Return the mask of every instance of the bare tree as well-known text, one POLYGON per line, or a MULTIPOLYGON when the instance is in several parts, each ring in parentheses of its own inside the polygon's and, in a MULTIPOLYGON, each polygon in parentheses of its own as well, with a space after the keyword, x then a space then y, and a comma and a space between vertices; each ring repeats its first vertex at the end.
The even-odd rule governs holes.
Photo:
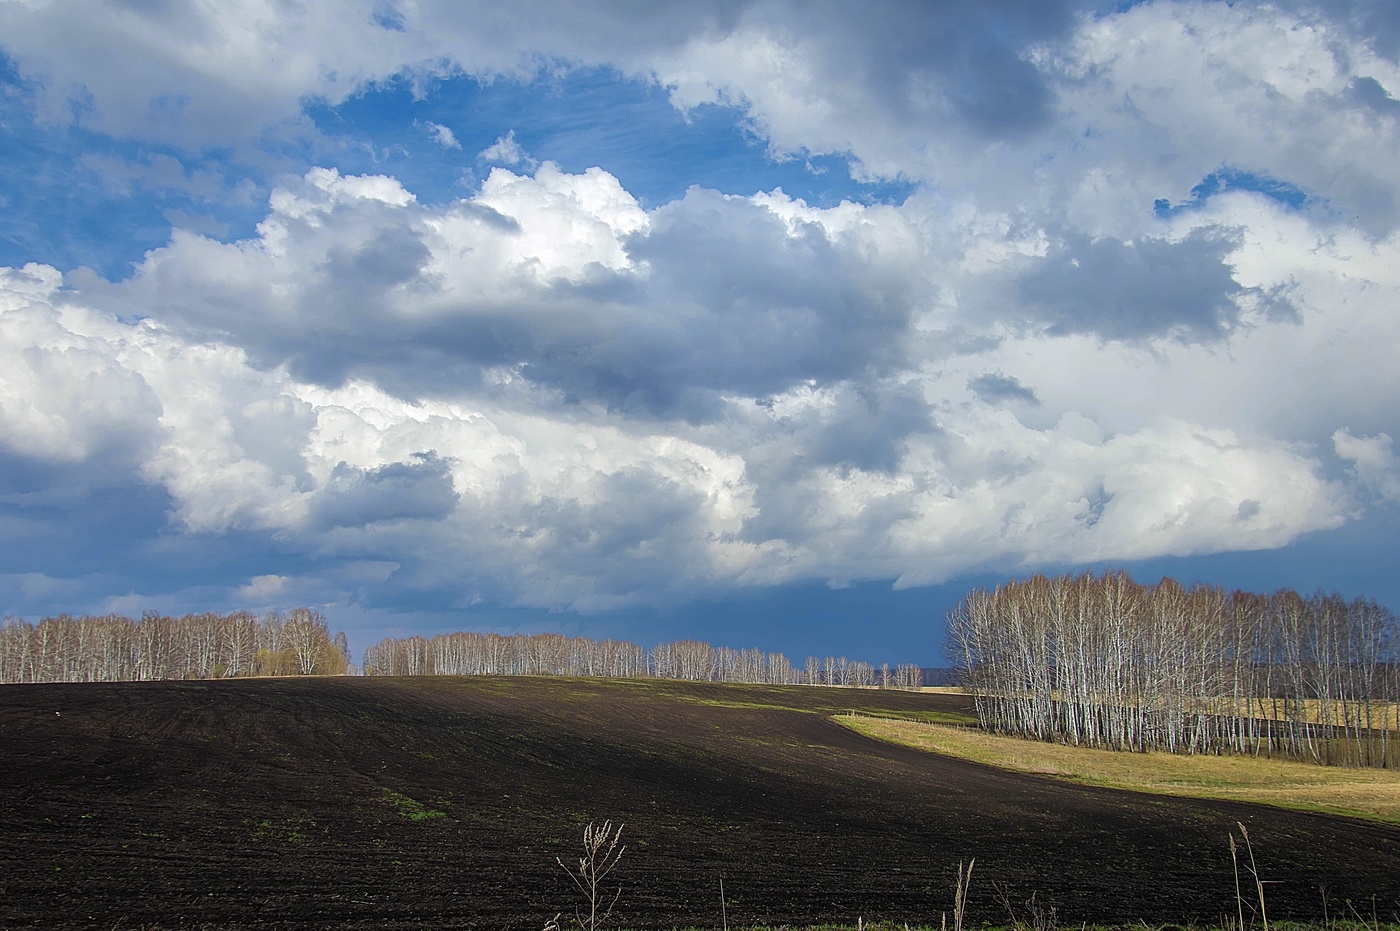
POLYGON ((1320 595, 1305 598, 1287 589, 1270 596, 1230 595, 1206 585, 1185 589, 1171 578, 1145 588, 1118 571, 1098 577, 1033 578, 1001 585, 994 592, 974 591, 948 615, 949 644, 962 660, 964 682, 973 694, 980 722, 990 729, 1041 739, 1129 750, 1159 749, 1182 753, 1280 753, 1291 757, 1363 765, 1390 765, 1391 733, 1396 730, 1397 624, 1393 614, 1372 602, 1320 595))
MULTIPOLYGON (((0 682, 31 681, 105 681, 216 677, 306 672, 305 665, 296 669, 290 647, 284 647, 284 617, 273 613, 261 621, 244 611, 222 616, 213 612, 174 618, 149 611, 138 621, 118 615, 44 618, 36 625, 9 618, 0 628, 0 682)), ((309 624, 313 672, 340 674, 347 668, 343 633, 333 642, 326 629, 324 619, 314 611, 297 621, 297 612, 292 612, 292 629, 309 624)))

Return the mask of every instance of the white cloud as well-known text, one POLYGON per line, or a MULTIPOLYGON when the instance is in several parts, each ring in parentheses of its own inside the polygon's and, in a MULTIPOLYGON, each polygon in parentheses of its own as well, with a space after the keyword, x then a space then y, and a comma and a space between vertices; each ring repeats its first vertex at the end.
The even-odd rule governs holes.
POLYGON ((130 371, 114 357, 112 341, 124 339, 112 323, 77 312, 58 312, 51 304, 62 278, 53 268, 31 264, 21 269, 0 269, 0 324, 5 338, 0 341, 0 446, 15 454, 59 462, 83 462, 107 456, 115 468, 130 468, 154 440, 160 406, 158 398, 138 372, 130 371))
POLYGON ((285 589, 288 579, 284 576, 271 574, 252 577, 247 584, 239 588, 237 594, 239 598, 259 604, 276 597, 285 589))
MULTIPOLYGON (((851 153, 858 173, 929 180, 950 192, 975 191, 985 207, 1033 204, 1060 212, 1087 234, 1130 235, 1154 199, 1187 200, 1195 183, 1224 165, 1298 185, 1322 205, 1378 234, 1392 227, 1397 215, 1395 159, 1400 66, 1354 37, 1350 21, 1294 3, 1291 11, 1264 4, 1144 3, 1110 14, 1076 12, 1078 4, 1045 2, 992 9, 980 4, 880 3, 875 10, 760 0, 721 7, 662 5, 642 13, 608 4, 473 6, 428 1, 408 7, 390 29, 369 0, 330 9, 256 1, 150 9, 87 0, 73 3, 7 4, 0 8, 0 43, 22 73, 31 78, 45 113, 66 121, 76 106, 86 125, 127 136, 180 142, 195 149, 254 141, 267 129, 297 124, 306 99, 339 103, 360 89, 398 74, 427 94, 433 75, 464 73, 487 79, 536 73, 541 67, 602 66, 666 86, 681 109, 712 102, 744 109, 757 133, 779 154, 851 153)), ((506 166, 529 164, 511 133, 481 154, 506 166)), ((451 129, 432 123, 439 143, 452 145, 451 129)))
POLYGON ((1068 215, 1089 232, 1118 232, 1157 197, 1176 203, 1190 200, 1190 189, 1211 173, 1225 166, 1290 183, 1317 200, 1317 211, 1376 233, 1392 228, 1400 214, 1395 197, 1400 171, 1386 154, 1398 143, 1396 117, 1378 112, 1353 92, 1360 77, 1400 93, 1398 65, 1348 41, 1324 19, 1306 16, 1294 19, 1267 7, 1151 3, 1086 24, 1052 65, 1069 79, 1061 94, 1064 115, 1060 151, 1074 163, 1053 176, 1069 182, 1073 168, 1092 168, 1091 183, 1068 189, 1068 215), (1069 146, 1070 132, 1082 137, 1069 146))
MULTIPOLYGON (((495 167, 473 195, 449 204, 423 203, 397 178, 313 168, 277 187, 255 235, 231 243, 181 230, 119 283, 31 264, 0 277, 0 452, 158 490, 176 539, 262 534, 317 565, 314 575, 243 575, 227 590, 255 600, 321 591, 385 600, 423 591, 462 605, 485 601, 594 610, 681 599, 720 587, 890 577, 912 586, 982 569, 1279 547, 1352 518, 1357 487, 1400 501, 1396 301, 1400 299, 1396 66, 1326 18, 1259 6, 1158 2, 1077 18, 1051 3, 988 19, 982 4, 886 5, 887 18, 826 5, 801 18, 777 0, 720 13, 660 5, 625 21, 608 5, 489 20, 432 2, 406 7, 398 30, 355 16, 277 5, 183 7, 165 16, 101 3, 3 6, 0 40, 54 115, 87 98, 86 126, 194 146, 253 140, 270 125, 298 120, 307 97, 337 101, 376 78, 459 68, 485 77, 559 58, 657 77, 681 108, 716 102, 741 108, 776 154, 851 153, 859 171, 918 182, 903 206, 815 206, 774 191, 741 198, 701 188, 647 210, 604 165, 576 173, 529 159, 511 132, 479 154, 495 167), (1292 185, 1308 199, 1299 210, 1247 189, 1191 193, 1204 177, 1226 168, 1292 185), (953 26, 988 46, 973 61, 948 37, 953 26), (121 62, 98 39, 120 38, 121 62)), ((166 155, 87 160, 114 188, 161 186, 205 198, 226 182, 166 155)), ((460 146, 449 127, 424 123, 441 146, 460 146)), ((38 586, 51 575, 15 573, 6 584, 38 586)))
POLYGON ((432 122, 425 122, 425 127, 429 130, 435 141, 445 149, 461 149, 462 147, 451 128, 444 125, 432 122))
POLYGON ((1393 451, 1393 440, 1388 434, 1382 433, 1368 437, 1354 436, 1348 429, 1342 428, 1333 435, 1334 446, 1339 457, 1352 463, 1353 473, 1360 484, 1392 503, 1400 504, 1400 456, 1393 451))
POLYGON ((358 375, 417 396, 492 382, 515 370, 540 389, 645 415, 712 418, 725 391, 767 395, 803 378, 839 378, 898 361, 900 336, 921 293, 919 243, 897 211, 887 207, 814 209, 776 194, 738 199, 700 190, 647 214, 610 174, 597 168, 571 175, 546 162, 530 177, 495 168, 474 197, 441 207, 423 207, 393 179, 312 170, 300 184, 273 192, 270 211, 255 239, 227 244, 180 231, 167 247, 150 253, 131 279, 116 286, 94 282, 85 293, 124 314, 148 314, 201 339, 233 339, 261 366, 287 365, 298 379, 333 384, 358 375))
POLYGON ((163 153, 136 159, 125 159, 108 154, 88 153, 79 157, 78 163, 98 176, 110 196, 130 196, 137 190, 182 193, 198 201, 218 201, 252 206, 253 182, 246 180, 234 183, 217 171, 206 168, 189 169, 177 158, 163 153))
POLYGON ((10 392, 70 399, 37 420, 33 410, 6 409, 7 427, 48 457, 93 457, 110 422, 143 441, 130 452, 137 474, 168 492, 175 526, 210 535, 237 528, 279 533, 286 546, 326 558, 395 566, 379 587, 389 591, 451 590, 460 598, 597 609, 686 597, 718 585, 892 577, 914 585, 982 568, 1276 547, 1349 518, 1346 490, 1325 478, 1324 441, 1380 489, 1374 443, 1337 430, 1342 422, 1392 430, 1394 329, 1395 243, 1337 233, 1251 193, 1226 194, 1163 227, 1161 242, 1192 242, 1193 230, 1232 230, 1204 259, 1236 293, 1291 287, 1291 316, 1237 309, 1213 339, 1183 341, 1151 327, 1099 336, 1116 311, 1105 305, 1089 326, 1046 335, 1024 296, 1006 288, 1029 262, 1075 244, 1062 229, 1013 234, 1015 223, 920 196, 900 208, 848 204, 818 209, 775 192, 744 199, 701 190, 647 212, 604 170, 570 174, 546 162, 531 177, 496 168, 470 200, 425 207, 395 179, 317 169, 274 193, 256 238, 224 244, 182 231, 119 285, 78 277, 71 292, 43 267, 10 273, 12 346, 89 342, 87 368, 149 397, 95 417, 69 370, 11 364, 31 382, 10 392))
POLYGON ((193 145, 242 144, 257 138, 263 127, 298 120, 302 98, 319 96, 340 100, 365 81, 387 75, 418 56, 409 36, 375 28, 366 7, 362 18, 343 8, 278 4, 256 0, 244 3, 135 6, 89 0, 73 3, 6 4, 0 8, 0 27, 5 50, 23 74, 35 77, 42 113, 66 123, 75 105, 92 127, 119 135, 133 135, 193 145))
POLYGON ((19 272, 8 268, 0 278, 0 321, 4 346, 14 348, 0 386, 0 432, 12 453, 84 466, 89 481, 119 482, 136 477, 166 487, 177 503, 173 517, 182 528, 193 531, 280 527, 299 512, 304 473, 299 445, 307 427, 304 407, 280 390, 281 377, 249 370, 242 351, 223 345, 185 343, 153 321, 124 323, 59 291, 59 274, 51 268, 31 265, 19 272))
MULTIPOLYGON (((1266 439, 1245 440, 1231 432, 1167 418, 1113 435, 1071 412, 1042 430, 1021 424, 1011 412, 994 410, 942 382, 928 382, 924 390, 944 398, 933 414, 938 428, 905 436, 897 469, 884 474, 850 468, 849 463, 818 466, 804 461, 809 437, 793 434, 794 398, 775 404, 786 430, 750 440, 749 475, 755 482, 760 516, 752 523, 783 544, 778 564, 759 564, 748 571, 766 582, 816 576, 836 579, 898 577, 906 586, 941 581, 976 568, 1037 565, 1278 547, 1310 530, 1336 527, 1346 516, 1345 495, 1320 474, 1318 463, 1303 449, 1266 439)), ((809 403, 830 404, 835 399, 813 397, 809 403)))
POLYGON ((421 91, 438 75, 464 73, 487 79, 535 74, 544 63, 617 64, 637 74, 646 67, 638 56, 675 46, 679 38, 723 27, 724 15, 697 5, 663 5, 626 11, 606 2, 573 4, 502 2, 466 6, 447 0, 430 0, 404 7, 392 22, 385 20, 379 0, 349 0, 334 6, 243 0, 214 4, 134 5, 105 0, 0 4, 0 46, 33 87, 42 115, 65 124, 80 113, 84 126, 115 135, 173 143, 197 150, 218 146, 254 144, 264 132, 301 124, 303 102, 318 99, 336 105, 367 85, 401 75, 421 91))
POLYGON ((516 140, 513 128, 504 136, 500 137, 491 145, 484 149, 478 154, 478 158, 487 163, 497 163, 509 166, 524 166, 533 168, 536 164, 523 149, 516 140))

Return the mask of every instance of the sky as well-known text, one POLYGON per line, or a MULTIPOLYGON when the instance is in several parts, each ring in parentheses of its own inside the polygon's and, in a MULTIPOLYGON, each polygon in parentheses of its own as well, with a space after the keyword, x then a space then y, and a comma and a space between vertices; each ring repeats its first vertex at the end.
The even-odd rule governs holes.
POLYGON ((1123 568, 1144 583, 1164 577, 1250 590, 1335 591, 1400 609, 1400 157, 1400 6, 1388 1, 1090 2, 1052 0, 600 2, 0 0, 0 610, 9 616, 320 608, 358 652, 383 637, 468 630, 622 637, 646 645, 682 638, 808 655, 944 666, 943 617, 971 589, 1030 574, 1123 568))

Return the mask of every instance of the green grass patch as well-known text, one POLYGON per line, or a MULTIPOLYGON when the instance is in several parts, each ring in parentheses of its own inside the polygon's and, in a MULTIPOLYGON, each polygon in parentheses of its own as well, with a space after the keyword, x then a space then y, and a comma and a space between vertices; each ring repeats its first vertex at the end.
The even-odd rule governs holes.
POLYGON ((445 812, 427 807, 415 799, 386 788, 383 791, 385 799, 393 806, 399 815, 405 819, 416 823, 429 821, 445 817, 445 812))

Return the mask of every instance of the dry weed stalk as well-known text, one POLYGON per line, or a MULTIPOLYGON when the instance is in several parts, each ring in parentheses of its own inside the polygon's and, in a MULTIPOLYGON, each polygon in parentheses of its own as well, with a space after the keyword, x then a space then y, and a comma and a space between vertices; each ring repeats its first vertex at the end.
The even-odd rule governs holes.
MULTIPOLYGON (((583 840, 583 854, 578 858, 577 867, 566 865, 561 858, 555 858, 558 864, 568 875, 584 898, 587 910, 586 918, 582 907, 576 909, 575 919, 582 931, 596 931, 609 917, 621 894, 621 885, 599 914, 607 895, 602 884, 618 863, 626 848, 618 845, 625 824, 620 824, 614 829, 609 820, 600 825, 590 822, 585 829, 583 840)), ((559 916, 546 924, 545 931, 560 931, 559 916)))
POLYGON ((1055 906, 1044 907, 1038 901, 1038 893, 1034 891, 1024 905, 1027 911, 1027 919, 1023 920, 1012 903, 1009 888, 1005 885, 993 880, 992 885, 994 894, 1005 910, 1014 931, 1056 931, 1058 919, 1058 912, 1055 906))
MULTIPOLYGON (((1237 822, 1248 857, 1247 868, 1254 882, 1258 903, 1258 911, 1264 931, 1270 931, 1265 905, 1264 882, 1259 875, 1247 829, 1242 822, 1237 822)), ((1232 831, 1230 838, 1230 847, 1234 871, 1238 918, 1240 931, 1244 930, 1243 909, 1243 897, 1240 887, 1238 846, 1232 831)))
POLYGON ((1381 926, 1376 911, 1376 906, 1375 897, 1372 895, 1372 916, 1369 920, 1359 913, 1353 904, 1348 899, 1347 906, 1353 915, 1356 922, 1369 931, 1380 931, 1381 926))
MULTIPOLYGON (((955 890, 953 931, 963 931, 966 912, 966 904, 975 858, 965 864, 960 860, 958 867, 958 875, 955 890)), ((948 931, 946 911, 942 916, 942 931, 948 931)))

